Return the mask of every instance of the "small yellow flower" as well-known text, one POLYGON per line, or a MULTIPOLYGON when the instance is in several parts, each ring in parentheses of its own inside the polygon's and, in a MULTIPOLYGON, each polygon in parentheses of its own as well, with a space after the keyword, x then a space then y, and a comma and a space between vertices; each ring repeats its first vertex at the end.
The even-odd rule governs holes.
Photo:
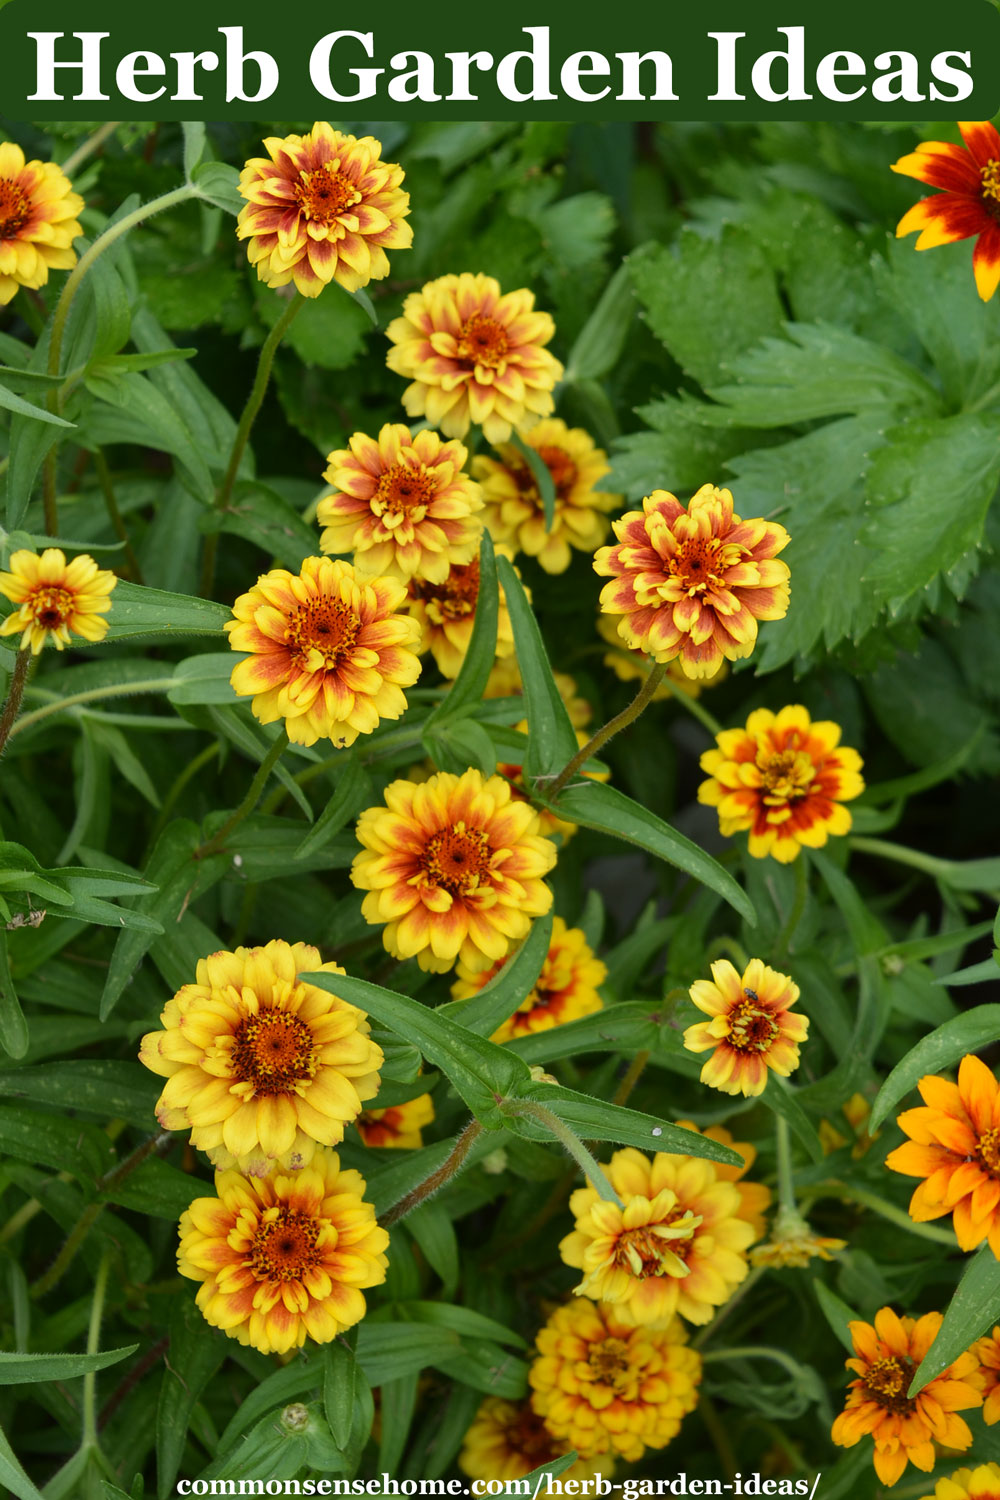
POLYGON ((790 978, 755 959, 751 960, 742 976, 727 959, 711 963, 712 981, 698 980, 690 987, 691 1000, 712 1019, 687 1028, 684 1033, 684 1048, 697 1053, 712 1050, 702 1070, 701 1081, 728 1094, 758 1095, 764 1091, 771 1070, 786 1078, 799 1065, 799 1044, 807 1038, 809 1018, 792 1012, 800 991, 790 978))
POLYGON ((814 1257, 828 1261, 833 1259, 833 1254, 846 1248, 848 1242, 838 1239, 821 1237, 814 1234, 809 1225, 797 1211, 783 1205, 777 1211, 769 1241, 750 1250, 750 1260, 753 1265, 774 1268, 788 1267, 805 1268, 814 1257))
POLYGON ((305 1343, 306 1338, 326 1344, 365 1317, 364 1290, 385 1282, 389 1234, 376 1223, 374 1208, 364 1200, 365 1181, 357 1171, 341 1171, 337 1154, 322 1147, 303 1171, 286 1175, 276 1168, 263 1178, 248 1178, 235 1171, 218 1172, 215 1178, 215 1196, 196 1199, 180 1218, 178 1268, 182 1275, 202 1283, 195 1301, 208 1323, 265 1354, 285 1354, 305 1343))
MULTIPOLYGON (((554 920, 549 950, 536 983, 515 1013, 497 1029, 490 1040, 501 1043, 551 1028, 599 1011, 603 1003, 598 989, 607 977, 607 967, 594 955, 582 930, 568 927, 558 915, 554 920)), ((466 999, 478 993, 503 967, 506 959, 486 971, 470 971, 460 962, 457 967, 457 979, 451 992, 454 999, 466 999)))
POLYGON ((109 622, 101 616, 111 609, 110 596, 118 581, 112 572, 100 569, 90 556, 81 554, 68 563, 61 549, 47 548, 40 556, 26 549, 15 551, 10 558, 10 572, 0 573, 0 592, 18 607, 0 623, 0 637, 21 632, 20 648, 29 648, 36 655, 49 640, 60 651, 71 642, 71 632, 90 642, 100 642, 107 633, 109 622))
POLYGON ((539 455, 552 476, 555 493, 553 524, 547 529, 543 500, 528 462, 513 444, 499 447, 499 459, 479 455, 473 460, 472 473, 481 482, 487 507, 484 520, 495 541, 536 558, 547 574, 564 573, 570 565, 572 548, 592 553, 605 539, 609 526, 605 513, 620 506, 622 496, 596 489, 597 482, 610 471, 606 455, 583 429, 569 429, 562 420, 549 417, 519 436, 539 455))
MULTIPOLYGON (((862 1093, 856 1092, 841 1108, 841 1112, 854 1134, 851 1154, 853 1159, 857 1160, 864 1156, 875 1141, 880 1138, 881 1132, 876 1131, 874 1135, 869 1134, 867 1125, 871 1112, 871 1105, 862 1093)), ((830 1120, 822 1119, 818 1126, 818 1133, 825 1155, 849 1145, 848 1138, 830 1120)))
POLYGON ((416 1149, 423 1145, 422 1130, 433 1122, 435 1115, 433 1101, 428 1093, 398 1105, 362 1111, 355 1122, 365 1144, 370 1147, 416 1149))
POLYGON ((686 1345, 686 1333, 677 1318, 663 1327, 632 1327, 623 1321, 618 1307, 580 1298, 557 1309, 537 1336, 538 1355, 529 1371, 533 1407, 555 1439, 576 1450, 585 1460, 610 1454, 631 1463, 641 1459, 647 1448, 661 1450, 678 1434, 683 1417, 695 1408, 702 1370, 701 1356, 686 1345))
MULTIPOLYGON (((422 653, 430 651, 443 676, 450 679, 457 677, 470 643, 475 622, 480 583, 480 563, 478 553, 466 563, 451 562, 442 582, 433 582, 423 577, 412 577, 404 607, 419 625, 420 643, 417 649, 422 653)), ((514 637, 504 591, 500 586, 498 600, 496 654, 498 658, 514 660, 514 637)))
MULTIPOLYGON (((563 1455, 571 1449, 568 1442, 556 1440, 528 1402, 514 1402, 495 1397, 485 1397, 466 1433, 458 1463, 463 1473, 474 1479, 507 1481, 522 1478, 541 1465, 563 1455)), ((563 1474, 562 1479, 591 1480, 599 1473, 607 1479, 613 1470, 613 1461, 578 1458, 563 1474)))
POLYGON ((38 160, 26 161, 22 149, 12 142, 0 142, 0 306, 8 304, 21 286, 36 290, 47 283, 50 270, 72 268, 78 259, 71 243, 84 232, 76 218, 84 210, 84 199, 72 191, 71 184, 57 164, 38 160))
POLYGON ((980 1365, 980 1374, 984 1382, 984 1398, 983 1418, 987 1425, 995 1425, 1000 1419, 1000 1326, 995 1326, 992 1333, 981 1338, 972 1346, 972 1351, 980 1365))
POLYGON ((972 1470, 965 1468, 953 1472, 951 1476, 937 1481, 933 1494, 922 1496, 919 1500, 1000 1500, 1000 1465, 990 1461, 972 1470))

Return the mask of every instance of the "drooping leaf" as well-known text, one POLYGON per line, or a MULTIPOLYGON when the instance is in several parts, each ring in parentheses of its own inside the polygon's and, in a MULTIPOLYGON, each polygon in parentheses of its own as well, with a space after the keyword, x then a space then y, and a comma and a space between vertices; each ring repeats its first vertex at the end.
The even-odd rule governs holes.
POLYGON ((522 677, 529 730, 529 740, 524 765, 525 772, 530 778, 557 774, 578 751, 576 735, 554 679, 536 619, 512 564, 502 556, 497 565, 513 627, 519 669, 522 677))

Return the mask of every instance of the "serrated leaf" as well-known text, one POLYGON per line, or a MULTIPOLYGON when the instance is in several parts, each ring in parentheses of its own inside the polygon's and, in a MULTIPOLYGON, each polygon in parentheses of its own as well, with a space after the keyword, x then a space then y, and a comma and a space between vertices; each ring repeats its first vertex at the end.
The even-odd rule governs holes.
POLYGON ((1000 1030, 1000 1005, 992 1004, 980 1006, 945 1023, 915 1045, 893 1069, 883 1084, 872 1108, 869 1132, 874 1131, 925 1075, 937 1074, 950 1067, 964 1056, 995 1042, 1000 1030))
POLYGON ((911 1398, 962 1354, 1000 1318, 1000 1263, 988 1244, 984 1244, 967 1264, 957 1288, 947 1308, 939 1331, 916 1372, 907 1393, 911 1398))
POLYGON ((524 765, 525 772, 531 778, 543 775, 556 775, 577 752, 578 746, 575 732, 553 676, 537 621, 512 564, 505 557, 499 557, 497 566, 513 628, 519 670, 522 678, 529 730, 529 739, 524 765))

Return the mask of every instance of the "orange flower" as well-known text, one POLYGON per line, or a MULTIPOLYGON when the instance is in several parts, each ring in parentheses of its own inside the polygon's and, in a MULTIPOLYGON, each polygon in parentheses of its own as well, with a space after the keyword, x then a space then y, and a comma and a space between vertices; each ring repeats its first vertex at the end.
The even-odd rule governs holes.
POLYGON ((386 331, 393 346, 387 357, 388 368, 412 380, 403 395, 403 404, 410 417, 423 417, 449 437, 462 438, 473 423, 480 424, 489 442, 505 442, 515 427, 525 427, 553 410, 552 392, 564 369, 544 347, 555 334, 551 316, 534 310, 534 294, 523 288, 503 295, 497 281, 489 276, 466 273, 442 276, 405 298, 402 316, 390 323, 386 331))
POLYGON ((943 190, 939 195, 920 200, 906 213, 896 229, 897 238, 919 230, 918 251, 976 236, 973 267, 977 289, 982 300, 990 300, 1000 282, 1000 135, 990 121, 959 122, 959 129, 968 150, 951 143, 933 141, 919 144, 914 151, 894 163, 891 170, 943 190))
POLYGON ((882 1308, 875 1316, 874 1327, 858 1320, 849 1324, 856 1356, 845 1363, 859 1378, 850 1383, 845 1411, 835 1419, 831 1435, 835 1444, 850 1448, 868 1433, 874 1437, 874 1468, 882 1484, 894 1486, 910 1462, 928 1472, 935 1464, 934 1442, 961 1453, 970 1447, 973 1435, 965 1421, 954 1413, 983 1405, 976 1360, 971 1351, 965 1352, 911 1399, 907 1393, 915 1373, 943 1322, 941 1313, 929 1313, 917 1320, 898 1316, 889 1308, 882 1308))
POLYGON ((195 1301, 208 1323, 263 1353, 284 1354, 304 1344, 306 1337, 327 1344, 366 1315, 363 1290, 385 1282, 389 1236, 376 1222, 373 1207, 363 1199, 366 1183, 357 1170, 342 1171, 336 1153, 322 1148, 303 1171, 286 1175, 276 1168, 264 1179, 246 1178, 234 1170, 215 1174, 215 1197, 197 1198, 180 1217, 178 1267, 182 1275, 201 1282, 195 1301))
MULTIPOLYGON (((524 1477, 541 1465, 563 1455, 570 1450, 570 1443, 554 1438, 541 1418, 526 1401, 515 1402, 487 1396, 483 1401, 466 1433, 458 1463, 463 1472, 472 1479, 509 1481, 524 1477)), ((599 1473, 606 1479, 613 1468, 613 1461, 579 1458, 563 1472, 563 1478, 591 1480, 599 1473)))
POLYGON ((99 569, 91 556, 82 553, 67 564, 64 553, 59 548, 46 548, 40 556, 25 548, 10 555, 10 572, 0 573, 0 592, 18 607, 0 622, 0 637, 21 632, 20 647, 37 655, 49 640, 59 651, 71 643, 71 632, 92 643, 101 641, 107 632, 110 622, 102 616, 112 608, 110 596, 118 581, 113 572, 99 569))
POLYGON ((776 557, 790 539, 785 527, 759 519, 743 521, 734 511, 731 491, 704 484, 692 498, 686 510, 672 494, 658 489, 642 501, 642 511, 630 511, 612 525, 619 544, 599 549, 593 562, 596 573, 613 579, 601 590, 601 611, 619 617, 618 634, 628 647, 643 650, 661 664, 677 659, 689 678, 714 677, 726 659, 735 660, 751 655, 757 639, 757 621, 780 619, 787 613, 789 598, 789 568, 776 557))
POLYGON ((1000 1326, 995 1326, 991 1334, 981 1338, 973 1344, 972 1351, 980 1365, 980 1374, 984 1382, 984 1398, 983 1419, 987 1425, 995 1425, 1000 1419, 1000 1326))
POLYGON ((486 778, 471 768, 462 777, 440 772, 421 785, 399 779, 385 788, 385 805, 364 810, 356 828, 363 850, 354 860, 350 877, 357 888, 367 891, 361 911, 370 924, 385 924, 383 941, 387 951, 399 960, 415 956, 423 969, 444 973, 460 959, 470 970, 487 969, 527 935, 533 918, 549 910, 553 897, 543 878, 555 864, 556 848, 539 833, 537 816, 527 803, 515 800, 507 783, 497 776, 486 778))
POLYGON ((712 1020, 689 1027, 684 1034, 684 1046, 691 1052, 713 1051, 701 1071, 701 1081, 728 1094, 758 1095, 765 1089, 769 1069, 786 1078, 799 1064, 799 1044, 807 1038, 809 1018, 790 1013, 801 992, 791 979, 752 958, 742 977, 727 959, 711 963, 712 981, 698 980, 690 987, 691 1000, 712 1020))
POLYGON ((896 1121, 910 1140, 887 1155, 886 1166, 902 1174, 923 1179, 911 1198, 909 1214, 917 1223, 951 1214, 960 1249, 970 1252, 987 1239, 994 1255, 1000 1258, 1000 1091, 994 1074, 974 1055, 966 1055, 960 1063, 957 1085, 932 1074, 920 1079, 918 1087, 926 1107, 907 1110, 896 1121))
POLYGON ((808 711, 800 704, 783 708, 777 715, 764 708, 751 712, 744 729, 724 730, 716 738, 716 747, 701 755, 700 766, 710 777, 698 789, 698 801, 718 809, 721 833, 726 836, 749 830, 748 853, 757 859, 770 856, 785 864, 797 858, 801 847, 822 848, 830 835, 843 836, 851 829, 851 813, 842 805, 864 791, 859 753, 840 745, 841 728, 831 721, 811 721, 808 711))
POLYGON ((0 307, 10 302, 21 286, 37 290, 47 283, 50 270, 72 268, 78 259, 71 247, 73 240, 84 233, 76 217, 84 210, 84 199, 72 191, 71 183, 55 163, 33 160, 27 163, 22 149, 12 142, 0 142, 0 307))
POLYGON ((742 1181, 745 1175, 753 1166, 757 1157, 757 1149, 749 1142, 736 1142, 729 1130, 722 1126, 712 1126, 701 1129, 691 1121, 683 1120, 676 1123, 683 1128, 690 1129, 734 1150, 744 1158, 742 1167, 717 1162, 713 1163, 718 1180, 733 1183, 741 1200, 738 1216, 753 1226, 755 1240, 762 1238, 767 1230, 765 1215, 773 1198, 770 1189, 762 1183, 742 1181))
POLYGON ((433 1102, 429 1093, 400 1104, 380 1109, 363 1110, 355 1122, 365 1144, 370 1147, 416 1149, 423 1145, 422 1129, 432 1123, 435 1117, 433 1102))
MULTIPOLYGON (((492 1042, 501 1043, 551 1028, 599 1011, 603 1003, 598 989, 607 977, 607 968, 593 953, 582 930, 567 927, 562 918, 555 916, 549 950, 536 983, 518 1009, 491 1037, 492 1042)), ((450 991, 455 1000, 471 998, 492 980, 504 965, 506 959, 486 971, 472 971, 460 962, 457 967, 457 980, 450 991)))
POLYGON ((979 1466, 974 1470, 965 1468, 954 1471, 950 1477, 943 1477, 937 1481, 933 1495, 922 1496, 919 1500, 1000 1500, 1000 1466, 993 1461, 979 1466))
MULTIPOLYGON (((443 582, 432 582, 422 577, 411 578, 405 607, 420 626, 420 653, 430 651, 443 676, 452 680, 457 676, 471 640, 480 585, 480 560, 475 554, 468 563, 451 563, 443 582)), ((500 586, 497 625, 496 655, 501 659, 512 655, 514 648, 513 632, 504 592, 500 586)))
POLYGON ((463 472, 468 452, 460 442, 443 443, 437 434, 426 429, 414 435, 403 424, 384 424, 376 441, 359 432, 351 437, 349 449, 330 452, 324 477, 336 490, 320 501, 316 517, 324 529, 320 543, 323 553, 354 553, 354 564, 359 573, 422 579, 438 585, 446 582, 452 564, 468 564, 478 553, 482 524, 476 513, 484 508, 479 486, 463 472))
POLYGON ((315 298, 332 279, 351 292, 389 274, 389 263, 384 250, 409 248, 413 230, 404 220, 409 212, 409 195, 400 188, 404 175, 402 167, 381 161, 381 143, 370 136, 358 139, 319 121, 306 136, 270 137, 263 143, 269 156, 249 160, 241 173, 239 191, 248 202, 238 215, 237 238, 249 239, 248 256, 260 279, 273 289, 293 282, 302 295, 315 298))
POLYGON ((323 736, 340 748, 352 745, 360 733, 371 733, 382 719, 398 719, 408 706, 402 689, 415 683, 422 669, 414 648, 420 631, 414 620, 397 612, 405 599, 405 585, 391 578, 359 579, 350 563, 317 557, 305 559, 297 577, 281 567, 259 577, 256 585, 235 601, 232 620, 225 623, 231 649, 250 654, 234 668, 230 681, 238 695, 253 696, 252 711, 263 724, 283 719, 290 741, 310 746, 323 736))

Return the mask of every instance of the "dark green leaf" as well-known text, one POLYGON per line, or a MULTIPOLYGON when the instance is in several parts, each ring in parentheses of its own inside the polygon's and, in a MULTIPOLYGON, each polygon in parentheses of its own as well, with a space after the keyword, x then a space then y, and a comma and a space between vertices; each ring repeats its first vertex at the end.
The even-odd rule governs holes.
POLYGON ((546 530, 551 531, 554 523, 555 515, 555 486, 552 473, 541 454, 514 431, 511 436, 511 445, 520 452, 530 471, 543 506, 546 530))
MULTIPOLYGON (((663 1120, 551 1084, 534 1083, 521 1090, 521 1096, 535 1100, 546 1107, 583 1139, 615 1142, 647 1151, 686 1154, 732 1165, 738 1164, 742 1159, 728 1148, 694 1131, 687 1130, 663 1120)), ((516 1101, 506 1112, 508 1128, 532 1140, 541 1141, 553 1139, 540 1122, 526 1114, 518 1114, 516 1101)))
POLYGON ((77 1378, 89 1372, 101 1370, 121 1361, 135 1352, 139 1345, 131 1345, 92 1354, 53 1353, 42 1354, 0 1352, 0 1387, 47 1381, 61 1381, 77 1378))
POLYGON ((908 1394, 912 1397, 960 1356, 1000 1318, 1000 1264, 988 1244, 984 1244, 967 1264, 957 1288, 945 1312, 942 1324, 934 1341, 913 1377, 908 1394))
POLYGON ((160 1388, 156 1422, 157 1492, 160 1500, 166 1500, 172 1493, 187 1439, 187 1431, 195 1404, 227 1354, 227 1339, 207 1323, 191 1298, 179 1297, 175 1303, 169 1330, 170 1343, 160 1388))
POLYGON ((297 857, 304 858, 320 849, 341 830, 348 821, 356 817, 371 798, 371 780, 357 756, 345 756, 337 778, 334 792, 321 813, 303 839, 296 852, 297 857))
POLYGON ((567 711, 554 680, 537 621, 512 564, 502 556, 496 564, 513 626, 518 663, 523 683, 529 730, 529 740, 524 765, 525 772, 530 778, 557 774, 578 751, 577 739, 567 711))
POLYGON ((853 1341, 848 1325, 852 1321, 859 1321, 858 1314, 836 1295, 822 1282, 815 1277, 812 1281, 812 1287, 824 1316, 838 1339, 851 1356, 854 1357, 853 1341))
POLYGON ((476 994, 465 1000, 453 1001, 438 1008, 438 1014, 455 1021, 459 1026, 480 1036, 489 1038, 518 1008, 531 992, 541 972, 549 951, 553 920, 550 913, 535 920, 527 938, 514 955, 505 962, 497 975, 476 994))
POLYGON ((356 1382, 359 1373, 354 1351, 343 1338, 336 1338, 323 1348, 323 1395, 325 1412, 334 1441, 341 1450, 346 1448, 350 1440, 354 1417, 356 1382))
POLYGON ((479 554, 480 574, 473 631, 457 677, 445 697, 430 714, 425 725, 425 732, 461 715, 481 702, 485 687, 496 658, 498 599, 497 575, 493 544, 489 533, 484 527, 479 554))

